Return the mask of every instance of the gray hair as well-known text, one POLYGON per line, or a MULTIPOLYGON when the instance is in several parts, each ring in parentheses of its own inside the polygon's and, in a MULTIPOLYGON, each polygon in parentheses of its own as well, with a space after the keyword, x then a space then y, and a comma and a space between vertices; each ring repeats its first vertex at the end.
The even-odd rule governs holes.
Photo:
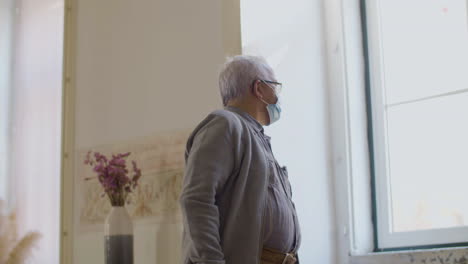
POLYGON ((219 77, 219 87, 223 105, 226 106, 229 101, 233 99, 239 98, 247 94, 249 90, 252 86, 254 81, 260 79, 270 79, 275 77, 272 69, 268 64, 264 58, 255 56, 239 55, 227 59, 220 72, 219 77))

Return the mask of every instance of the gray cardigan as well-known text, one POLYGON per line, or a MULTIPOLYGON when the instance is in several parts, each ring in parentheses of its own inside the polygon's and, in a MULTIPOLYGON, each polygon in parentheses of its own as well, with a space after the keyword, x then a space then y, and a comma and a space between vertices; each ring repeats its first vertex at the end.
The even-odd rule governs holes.
POLYGON ((266 190, 272 164, 266 160, 266 150, 262 140, 263 127, 248 114, 234 107, 226 107, 225 109, 212 112, 197 126, 188 139, 185 155, 186 166, 181 194, 178 200, 181 206, 183 219, 182 252, 182 264, 198 263, 203 264, 261 264, 260 260, 262 245, 262 230, 266 190))

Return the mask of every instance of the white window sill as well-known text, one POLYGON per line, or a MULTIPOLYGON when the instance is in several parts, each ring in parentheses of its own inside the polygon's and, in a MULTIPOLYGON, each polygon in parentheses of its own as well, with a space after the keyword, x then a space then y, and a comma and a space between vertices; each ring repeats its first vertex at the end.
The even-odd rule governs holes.
POLYGON ((464 264, 468 263, 468 247, 454 247, 450 248, 425 249, 417 250, 397 251, 379 252, 360 255, 350 256, 350 264, 421 264, 425 264, 436 263, 440 264, 449 263, 457 263, 464 264))

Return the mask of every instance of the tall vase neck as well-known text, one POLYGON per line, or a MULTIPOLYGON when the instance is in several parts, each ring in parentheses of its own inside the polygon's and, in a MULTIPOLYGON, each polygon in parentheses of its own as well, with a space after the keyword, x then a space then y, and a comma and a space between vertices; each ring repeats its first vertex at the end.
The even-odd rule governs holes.
POLYGON ((129 235, 133 234, 133 224, 129 214, 127 210, 124 206, 113 206, 111 210, 106 219, 105 226, 105 235, 129 235))

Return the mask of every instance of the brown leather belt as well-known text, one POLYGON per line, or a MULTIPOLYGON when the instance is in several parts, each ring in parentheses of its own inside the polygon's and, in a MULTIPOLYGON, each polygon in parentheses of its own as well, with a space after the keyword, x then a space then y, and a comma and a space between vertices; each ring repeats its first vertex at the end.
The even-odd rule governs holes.
POLYGON ((284 253, 277 250, 265 247, 264 246, 262 253, 262 258, 261 256, 262 264, 293 264, 297 263, 296 254, 294 253, 284 253))

